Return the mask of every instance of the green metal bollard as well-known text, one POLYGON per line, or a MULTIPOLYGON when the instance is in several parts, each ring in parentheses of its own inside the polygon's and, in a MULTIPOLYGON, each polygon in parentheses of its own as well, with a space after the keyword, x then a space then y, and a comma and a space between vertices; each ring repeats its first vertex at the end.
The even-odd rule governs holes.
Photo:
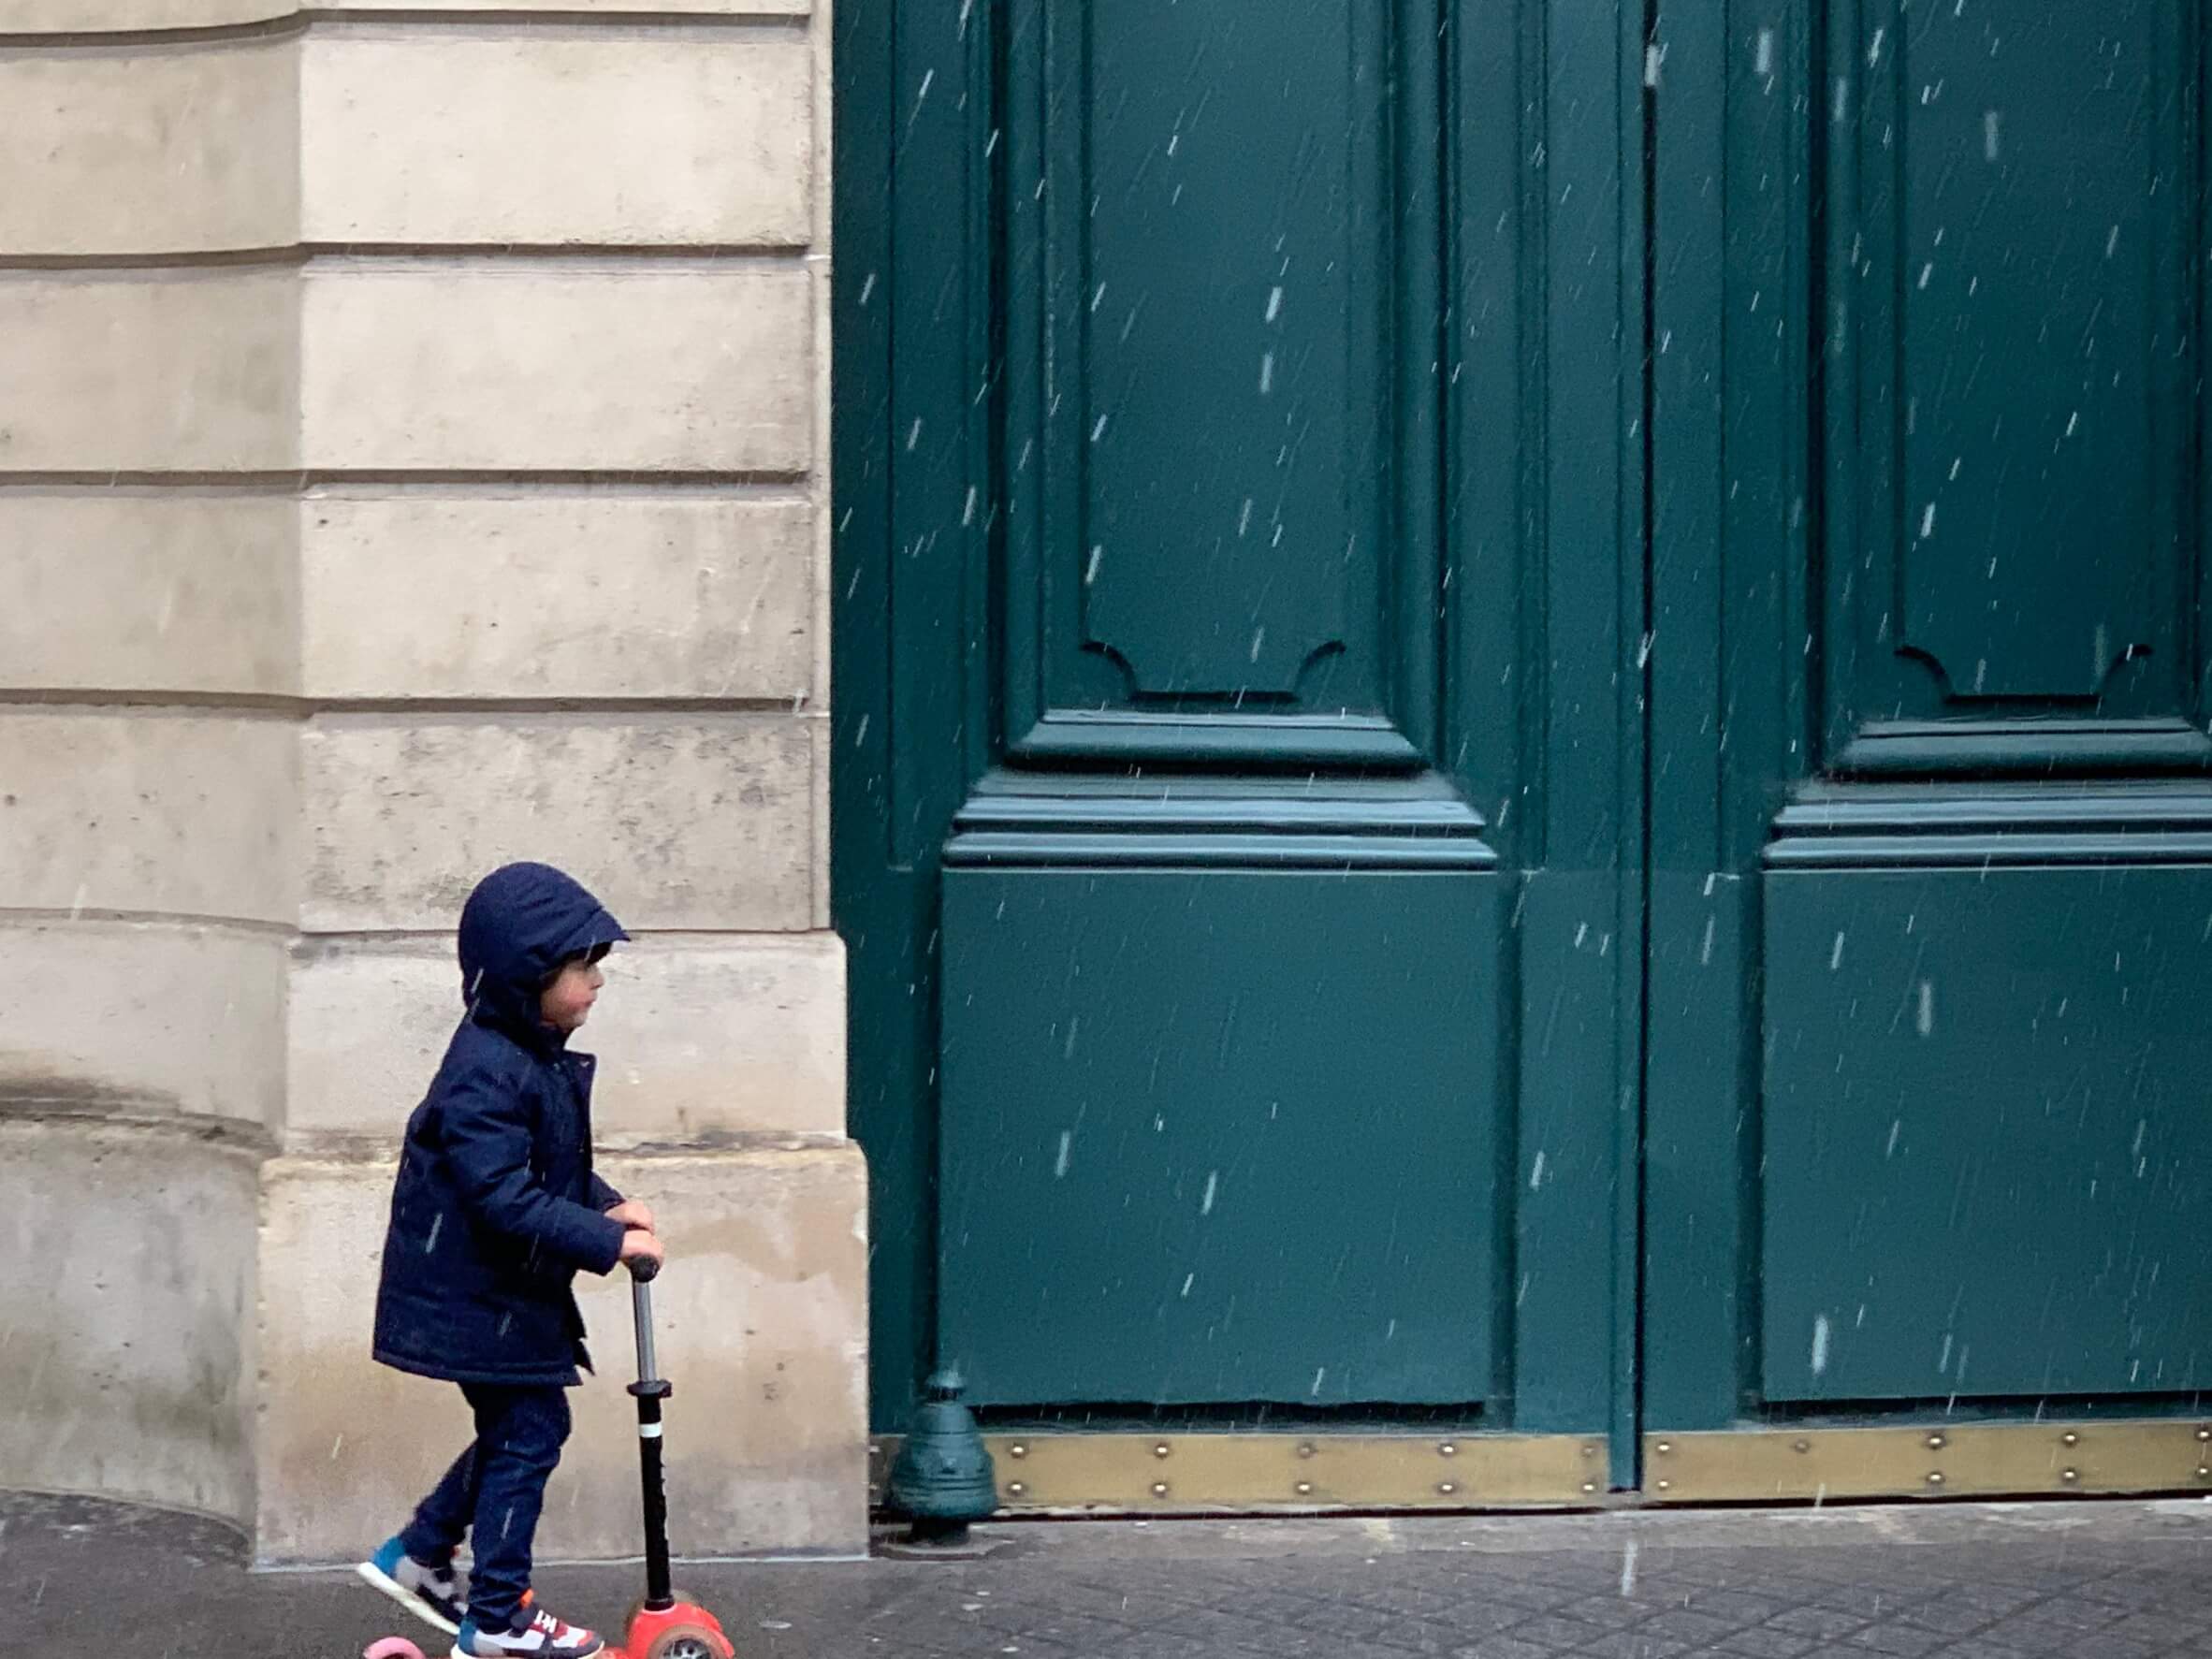
POLYGON ((956 1367, 945 1367, 931 1375, 924 1386, 924 1398, 892 1470, 886 1493, 893 1510, 910 1519, 910 1547, 958 1550, 968 1543, 970 1523, 987 1518, 998 1506, 994 1466, 971 1411, 961 1400, 965 1383, 956 1367))

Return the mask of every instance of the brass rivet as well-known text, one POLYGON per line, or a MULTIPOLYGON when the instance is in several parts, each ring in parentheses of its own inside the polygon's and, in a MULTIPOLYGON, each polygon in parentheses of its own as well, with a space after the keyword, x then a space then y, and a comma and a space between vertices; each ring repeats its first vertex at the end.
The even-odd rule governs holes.
POLYGON ((1592 1459, 1597 1456, 1600 1448, 1596 1446, 1586 1442, 1580 1448, 1580 1456, 1586 1460, 1592 1459))
POLYGON ((1300 1443, 1296 1454, 1302 1459, 1311 1459, 1317 1454, 1317 1447, 1311 1442, 1300 1443))
POLYGON ((1594 1482, 1586 1481, 1582 1485, 1581 1491, 1586 1494, 1594 1493, 1597 1490, 1594 1482))
POLYGON ((1018 1497, 1024 1494, 1026 1491, 1025 1484, 1019 1481, 1015 1481, 1009 1484, 1008 1491, 1010 1495, 1018 1497))
POLYGON ((1812 1450, 1811 1441, 1801 1438, 1794 1442, 1794 1451, 1802 1454, 1808 1453, 1812 1450))
POLYGON ((1656 1482, 1657 1490, 1664 1492, 1669 1490, 1671 1485, 1670 1481, 1665 1479, 1661 1479, 1656 1482))
POLYGON ((2196 1438, 2200 1443, 2212 1442, 2212 1429, 2199 1428, 2196 1432, 2196 1438))
POLYGON ((2212 1467, 2201 1466, 2195 1472, 2196 1477, 2201 1478, 2212 1477, 2212 1467))
POLYGON ((1654 1449, 1658 1455, 1668 1455, 1673 1449, 1671 1443, 1666 1441, 1661 1441, 1656 1443, 1654 1449))
POLYGON ((1017 1459, 1025 1458, 1027 1454, 1028 1448, 1025 1443, 1015 1443, 1009 1447, 1010 1455, 1017 1459))
POLYGON ((2078 1433, 2069 1432, 2062 1435, 2062 1444, 2068 1447, 2078 1446, 2080 1438, 2078 1433))
POLYGON ((1154 1483, 1151 1490, 1154 1496, 1163 1498, 1168 1495, 1170 1489, 1167 1483, 1163 1482, 1154 1483))
POLYGON ((1458 1449, 1456 1443, 1450 1442, 1445 1442, 1438 1447, 1440 1454, 1447 1457, 1455 1456, 1458 1449))
POLYGON ((1165 1443, 1157 1444, 1153 1451, 1156 1458, 1164 1459, 1171 1455, 1171 1447, 1165 1443))
POLYGON ((1941 1486, 1945 1478, 1941 1471, 1930 1472, 1927 1478, 1928 1484, 1934 1486, 1941 1486))
POLYGON ((2060 1477, 2062 1482, 2071 1483, 2078 1481, 2079 1476, 2075 1470, 2070 1468, 2062 1471, 2060 1477))
POLYGON ((1945 1444, 1945 1437, 1940 1433, 1933 1433, 1928 1436, 1926 1443, 1929 1449, 1942 1449, 1945 1444))
POLYGON ((1301 1481, 1296 1484, 1295 1490, 1299 1495, 1310 1495, 1314 1490, 1312 1482, 1301 1481))
POLYGON ((1455 1483, 1448 1481, 1438 1483, 1436 1490, 1440 1494, 1448 1496, 1456 1492, 1458 1489, 1455 1483))

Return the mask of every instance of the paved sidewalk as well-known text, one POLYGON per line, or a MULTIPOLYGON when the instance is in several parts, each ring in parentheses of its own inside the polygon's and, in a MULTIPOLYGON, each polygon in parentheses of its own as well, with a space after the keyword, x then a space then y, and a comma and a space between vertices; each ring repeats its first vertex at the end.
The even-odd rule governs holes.
MULTIPOLYGON (((747 1659, 1026 1655, 1026 1659, 1401 1659, 1409 1654, 1471 1659, 2020 1659, 2034 1654, 2130 1659, 2212 1653, 2212 1504, 2176 1503, 1405 1521, 1020 1525, 997 1529, 1003 1550, 977 1564, 730 1564, 686 1568, 678 1579, 720 1609, 747 1659)), ((391 1608, 343 1573, 248 1574, 239 1535, 223 1526, 109 1503, 0 1495, 0 1586, 13 1615, 0 1653, 53 1656, 115 1652, 140 1659, 346 1659, 400 1623, 391 1608)), ((613 1621, 636 1591, 635 1567, 545 1568, 544 1597, 566 1617, 613 1621)))

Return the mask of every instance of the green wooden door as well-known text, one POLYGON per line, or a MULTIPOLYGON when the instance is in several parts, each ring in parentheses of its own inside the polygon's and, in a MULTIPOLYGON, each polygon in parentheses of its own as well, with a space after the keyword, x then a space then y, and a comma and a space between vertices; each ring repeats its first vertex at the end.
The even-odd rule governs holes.
POLYGON ((954 1359, 1001 1421, 1392 1424, 1610 1437, 1614 1485, 1720 1497, 1826 1490, 1818 1426, 1899 1424, 1914 1472, 1958 1419, 2159 1417, 2195 1409, 2207 1361, 2211 1042, 2196 1005, 2212 964, 2212 641, 2206 640, 2205 0, 1734 0, 1657 8, 1541 0, 913 0, 840 15, 835 895, 852 977, 853 1122, 874 1163, 876 1413, 895 1429, 928 1362, 954 1359), (1679 1436, 1781 1432, 1783 1463, 1682 1469, 1679 1436))
POLYGON ((2212 961, 2203 477, 2205 8, 2192 0, 2088 0, 2018 7, 1949 0, 1735 0, 1667 10, 1656 123, 1652 913, 1644 1415, 1654 1433, 1787 1423, 2192 1410, 2212 1361, 2212 1128, 2204 996, 2212 961))
POLYGON ((1461 1429, 1608 1435, 1631 1449, 1642 846, 1639 661, 1646 601, 1641 537, 1641 17, 1629 8, 1412 0, 916 0, 843 12, 839 29, 837 709, 833 766, 837 912, 851 953, 855 1124, 874 1167, 876 1413, 895 1429, 931 1358, 958 1360, 979 1402, 1007 1419, 1210 1423, 1447 1421, 1461 1429))

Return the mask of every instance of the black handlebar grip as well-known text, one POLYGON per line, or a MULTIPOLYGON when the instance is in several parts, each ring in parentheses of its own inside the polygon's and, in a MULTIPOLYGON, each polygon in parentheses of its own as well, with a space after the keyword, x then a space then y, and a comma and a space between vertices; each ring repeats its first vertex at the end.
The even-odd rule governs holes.
POLYGON ((662 1263, 649 1257, 640 1257, 630 1259, 625 1263, 633 1278, 640 1283, 650 1283, 657 1275, 662 1263))

